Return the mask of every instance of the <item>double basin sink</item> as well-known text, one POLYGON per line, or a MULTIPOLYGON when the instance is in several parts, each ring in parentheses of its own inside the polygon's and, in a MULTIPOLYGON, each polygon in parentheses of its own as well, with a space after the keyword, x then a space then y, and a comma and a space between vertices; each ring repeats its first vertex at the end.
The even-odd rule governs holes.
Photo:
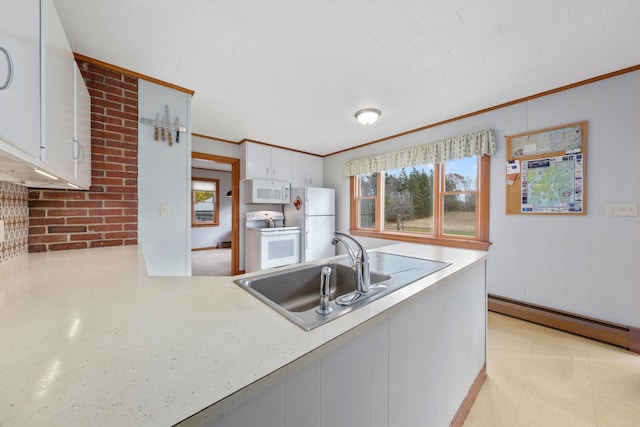
POLYGON ((448 262, 423 259, 380 252, 371 252, 369 256, 370 280, 371 290, 366 296, 349 306, 342 306, 335 303, 336 298, 354 291, 356 286, 354 272, 347 257, 339 258, 331 262, 307 265, 280 271, 274 271, 235 280, 237 284, 273 308, 279 313, 303 329, 308 331, 348 313, 450 265, 448 262), (320 303, 320 291, 321 269, 326 266, 331 267, 329 300, 332 311, 327 314, 319 314, 316 310, 320 303))

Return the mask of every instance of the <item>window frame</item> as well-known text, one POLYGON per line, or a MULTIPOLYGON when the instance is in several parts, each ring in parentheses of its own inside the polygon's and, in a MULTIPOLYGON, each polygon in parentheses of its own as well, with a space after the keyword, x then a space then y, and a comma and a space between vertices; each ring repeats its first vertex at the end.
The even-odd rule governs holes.
POLYGON ((358 228, 359 190, 359 175, 350 176, 350 233, 354 236, 392 240, 480 250, 488 250, 490 245, 489 236, 490 156, 483 155, 478 157, 478 171, 476 195, 476 237, 449 235, 443 233, 442 224, 444 196, 450 194, 469 193, 466 191, 446 192, 444 186, 445 182, 442 176, 442 166, 445 162, 434 164, 433 200, 434 224, 433 235, 426 235, 418 233, 385 230, 383 222, 384 208, 384 173, 378 173, 377 180, 378 189, 375 199, 375 229, 358 228))
POLYGON ((213 200, 213 216, 212 221, 208 222, 195 222, 196 215, 195 206, 195 192, 204 191, 202 190, 194 190, 192 185, 191 194, 191 224, 192 228, 199 227, 215 227, 219 226, 219 218, 220 184, 219 179, 207 178, 192 177, 192 183, 196 181, 207 182, 211 182, 215 183, 216 190, 214 191, 213 200))

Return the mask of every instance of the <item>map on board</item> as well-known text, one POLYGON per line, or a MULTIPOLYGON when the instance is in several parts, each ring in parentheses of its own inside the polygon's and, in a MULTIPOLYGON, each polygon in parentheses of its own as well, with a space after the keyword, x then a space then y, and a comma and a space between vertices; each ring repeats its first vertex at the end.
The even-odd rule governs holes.
POLYGON ((582 154, 571 155, 524 161, 522 163, 521 212, 526 213, 581 213, 583 209, 583 161, 582 154))
POLYGON ((580 152, 582 141, 582 129, 580 125, 576 125, 542 132, 515 137, 511 138, 511 157, 516 158, 526 156, 537 155, 557 152, 561 151, 570 154, 580 152))

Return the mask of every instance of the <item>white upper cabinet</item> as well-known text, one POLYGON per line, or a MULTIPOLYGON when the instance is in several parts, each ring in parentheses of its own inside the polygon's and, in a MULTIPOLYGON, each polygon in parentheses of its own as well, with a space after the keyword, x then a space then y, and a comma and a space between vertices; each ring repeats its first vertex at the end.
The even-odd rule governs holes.
POLYGON ((91 127, 90 97, 83 80, 77 72, 77 66, 55 7, 53 0, 0 0, 0 180, 21 183, 31 187, 66 188, 89 188, 91 180, 91 127), (47 176, 36 173, 36 169, 47 173, 47 176))
POLYGON ((36 161, 40 156, 40 49, 39 38, 40 30, 39 23, 40 5, 39 0, 0 0, 0 150, 26 161, 36 161))
POLYGON ((42 50, 44 60, 41 65, 42 69, 43 100, 42 121, 42 136, 41 143, 43 148, 41 159, 44 168, 66 181, 74 181, 74 106, 75 102, 74 91, 74 84, 75 62, 65 34, 52 0, 42 0, 43 13, 42 50))
POLYGON ((320 157, 297 152, 294 152, 293 157, 293 166, 292 187, 323 187, 323 159, 320 157))
POLYGON ((90 95, 77 65, 75 63, 74 72, 74 87, 75 91, 74 122, 73 154, 74 170, 73 176, 74 180, 74 184, 82 188, 88 189, 91 184, 91 102, 90 95))
POLYGON ((244 169, 241 169, 241 179, 264 179, 291 182, 292 176, 293 151, 288 150, 257 143, 245 142, 241 148, 241 165, 244 164, 244 169))

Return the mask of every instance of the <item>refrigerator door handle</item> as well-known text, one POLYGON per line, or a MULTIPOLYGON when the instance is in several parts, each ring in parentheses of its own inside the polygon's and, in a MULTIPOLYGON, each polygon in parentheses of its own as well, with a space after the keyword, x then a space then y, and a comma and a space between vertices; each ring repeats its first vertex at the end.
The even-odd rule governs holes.
POLYGON ((309 248, 309 237, 308 239, 309 231, 309 220, 307 216, 305 216, 305 250, 308 250, 309 248))

